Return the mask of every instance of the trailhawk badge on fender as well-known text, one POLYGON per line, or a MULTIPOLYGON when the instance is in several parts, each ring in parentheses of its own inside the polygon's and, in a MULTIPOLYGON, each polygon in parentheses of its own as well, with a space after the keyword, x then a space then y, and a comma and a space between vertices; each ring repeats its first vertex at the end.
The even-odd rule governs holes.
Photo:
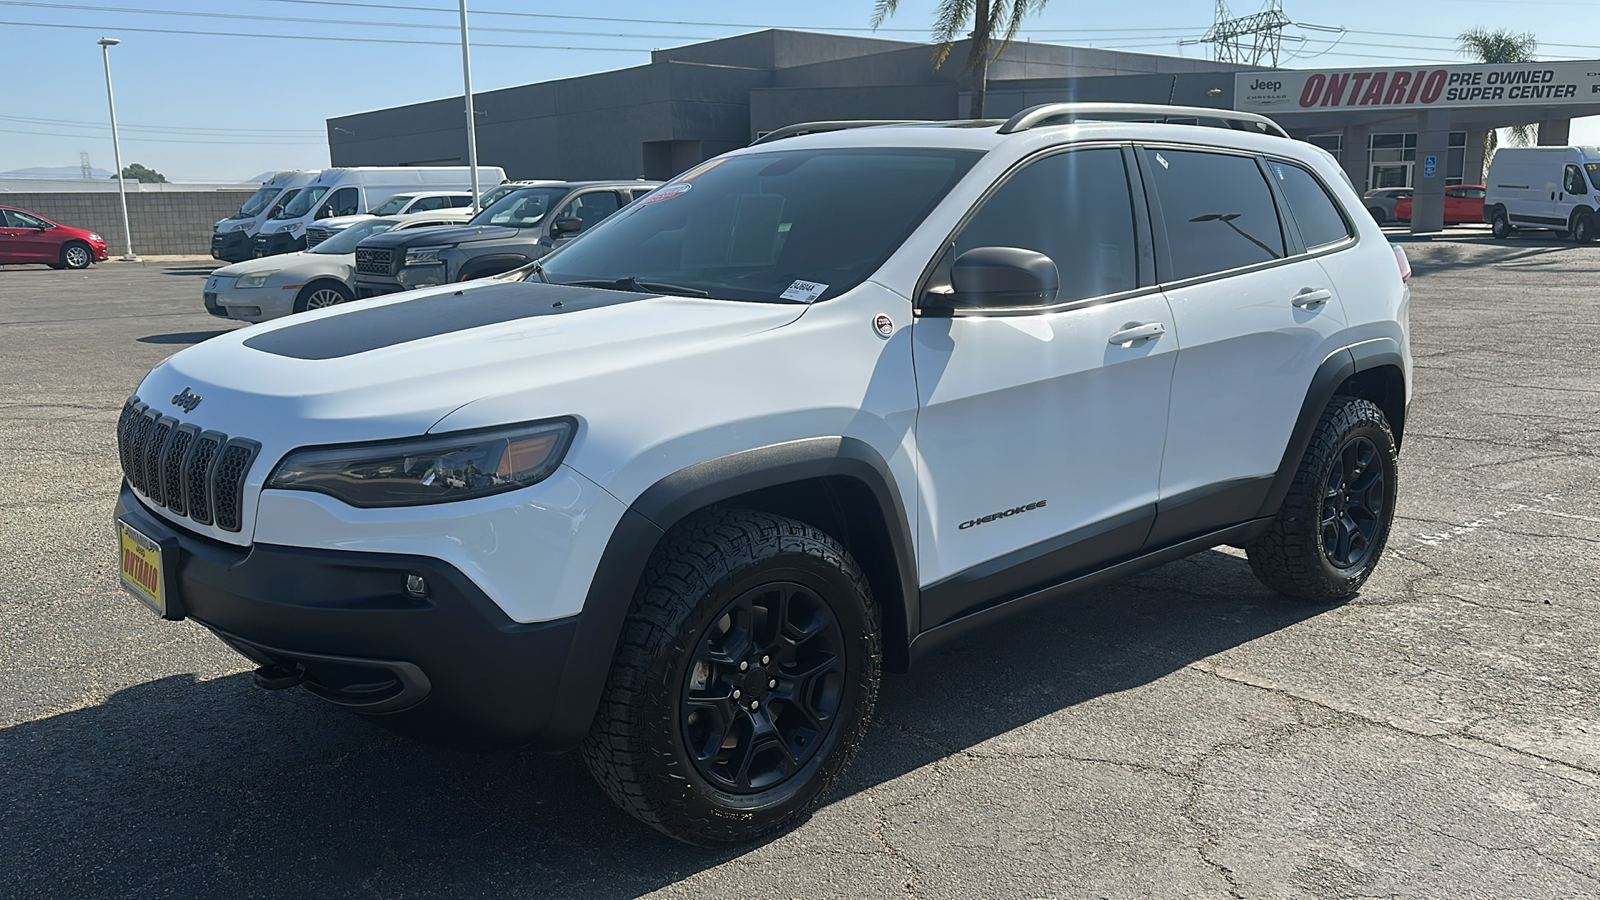
POLYGON ((894 328, 893 320, 886 314, 879 313, 874 320, 874 326, 877 332, 884 337, 888 337, 892 335, 894 328))

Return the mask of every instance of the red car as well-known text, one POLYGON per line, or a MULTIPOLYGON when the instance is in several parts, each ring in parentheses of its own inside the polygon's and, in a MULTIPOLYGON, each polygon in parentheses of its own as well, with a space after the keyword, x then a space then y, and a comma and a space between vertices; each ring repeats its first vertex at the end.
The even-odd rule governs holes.
POLYGON ((54 268, 83 269, 95 262, 107 260, 107 244, 101 236, 91 231, 58 224, 33 213, 16 208, 0 206, 0 265, 42 263, 54 268))
MULTIPOLYGON (((1449 187, 1445 191, 1445 199, 1444 224, 1483 223, 1483 210, 1486 188, 1482 185, 1464 185, 1449 187)), ((1413 198, 1407 197, 1396 202, 1394 209, 1395 218, 1402 221, 1410 221, 1413 198)))

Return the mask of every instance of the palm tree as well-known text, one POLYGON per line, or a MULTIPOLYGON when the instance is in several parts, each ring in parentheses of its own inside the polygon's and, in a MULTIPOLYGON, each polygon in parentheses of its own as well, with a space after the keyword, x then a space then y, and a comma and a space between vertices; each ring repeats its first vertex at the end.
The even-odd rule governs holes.
MULTIPOLYGON (((983 118, 989 62, 1013 39, 1026 15, 1044 8, 1045 0, 938 0, 932 38, 937 44, 933 61, 935 68, 943 66, 955 41, 970 20, 973 24, 969 54, 962 73, 973 73, 974 83, 969 114, 972 119, 983 118), (997 45, 993 47, 995 34, 1002 34, 997 45)), ((874 30, 896 11, 899 0, 875 0, 872 24, 874 30)))
MULTIPOLYGON (((1491 31, 1480 27, 1466 30, 1458 36, 1458 52, 1475 62, 1492 64, 1532 62, 1536 60, 1537 38, 1531 33, 1515 33, 1503 28, 1491 31)), ((1537 141, 1537 126, 1531 123, 1509 127, 1509 143, 1520 146, 1529 146, 1537 141)), ((1484 137, 1483 175, 1486 180, 1489 163, 1498 144, 1497 129, 1488 129, 1484 137)))

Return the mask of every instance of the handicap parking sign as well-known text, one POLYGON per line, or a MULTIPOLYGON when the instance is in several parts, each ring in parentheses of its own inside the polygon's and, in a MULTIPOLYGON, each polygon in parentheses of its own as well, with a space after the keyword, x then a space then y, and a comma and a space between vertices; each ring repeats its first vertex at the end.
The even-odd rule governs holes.
POLYGON ((1423 165, 1423 174, 1425 178, 1431 178, 1435 177, 1437 170, 1437 157, 1432 155, 1424 156, 1423 165))

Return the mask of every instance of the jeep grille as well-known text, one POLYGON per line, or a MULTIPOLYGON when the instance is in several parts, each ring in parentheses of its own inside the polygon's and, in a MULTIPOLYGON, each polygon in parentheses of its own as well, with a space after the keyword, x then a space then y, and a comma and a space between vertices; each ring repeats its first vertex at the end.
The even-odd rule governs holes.
POLYGON ((117 436, 121 466, 126 480, 152 503, 197 523, 236 533, 242 528, 243 485, 247 474, 261 447, 257 442, 212 431, 201 431, 197 426, 180 422, 141 402, 136 395, 127 401, 117 423, 117 436))

